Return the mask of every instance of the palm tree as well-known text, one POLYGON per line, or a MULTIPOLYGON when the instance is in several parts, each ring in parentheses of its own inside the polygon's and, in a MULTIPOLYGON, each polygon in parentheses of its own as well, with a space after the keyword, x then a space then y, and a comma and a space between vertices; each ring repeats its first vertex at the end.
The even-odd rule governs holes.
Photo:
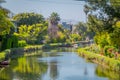
POLYGON ((59 20, 60 22, 60 18, 58 14, 54 12, 53 12, 50 17, 49 19, 51 24, 57 25, 58 23, 59 20))
POLYGON ((58 23, 60 20, 60 18, 58 14, 54 12, 53 12, 49 18, 49 26, 48 31, 50 38, 55 38, 59 35, 57 35, 58 29, 58 23))

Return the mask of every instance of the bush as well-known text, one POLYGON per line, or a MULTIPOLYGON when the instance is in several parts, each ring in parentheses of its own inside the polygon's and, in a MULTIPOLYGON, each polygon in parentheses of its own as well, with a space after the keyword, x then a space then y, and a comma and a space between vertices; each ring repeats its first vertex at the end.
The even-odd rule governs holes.
POLYGON ((113 54, 118 50, 114 47, 112 46, 105 46, 104 49, 104 55, 109 57, 112 58, 116 55, 113 54))
POLYGON ((18 41, 18 47, 23 47, 27 45, 26 41, 24 40, 20 40, 22 41, 18 41))
POLYGON ((1 51, 2 50, 13 48, 18 47, 18 37, 14 35, 5 35, 7 36, 3 36, 2 41, 2 46, 1 49, 2 47, 1 51))
POLYGON ((11 50, 9 49, 7 49, 1 52, 0 53, 0 62, 4 60, 8 60, 9 56, 11 50))
POLYGON ((94 38, 95 43, 99 45, 100 45, 101 49, 102 48, 107 45, 109 44, 109 36, 107 32, 104 32, 100 34, 96 34, 96 36, 94 38))
POLYGON ((42 48, 45 49, 52 47, 48 44, 44 44, 42 48))

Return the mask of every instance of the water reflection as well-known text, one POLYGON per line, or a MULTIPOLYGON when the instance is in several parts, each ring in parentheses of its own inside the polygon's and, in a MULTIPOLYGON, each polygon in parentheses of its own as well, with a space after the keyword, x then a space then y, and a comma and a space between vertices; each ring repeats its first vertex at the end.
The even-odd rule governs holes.
POLYGON ((88 73, 86 66, 85 65, 84 73, 85 77, 88 73))
POLYGON ((120 73, 118 72, 112 71, 108 69, 106 69, 101 66, 97 66, 96 70, 96 74, 101 77, 108 77, 109 79, 110 80, 120 80, 120 73))
POLYGON ((84 59, 79 57, 79 56, 74 53, 76 52, 56 52, 58 53, 51 52, 53 53, 48 53, 46 54, 50 54, 50 56, 42 57, 37 59, 41 62, 44 62, 48 64, 48 70, 47 72, 42 79, 45 80, 109 80, 106 78, 96 76, 95 71, 96 65, 90 63, 86 63, 84 59), (53 55, 51 56, 51 54, 54 54, 54 57, 53 55))
POLYGON ((40 62, 42 63, 38 63, 35 57, 21 57, 16 60, 12 60, 12 62, 10 66, 4 69, 0 72, 0 80, 14 80, 12 79, 17 80, 37 80, 39 78, 40 80, 42 76, 47 70, 47 64, 45 63, 40 62))
POLYGON ((58 49, 47 50, 45 51, 44 49, 44 52, 40 51, 35 52, 35 54, 34 56, 22 57, 17 58, 12 60, 10 66, 8 66, 4 68, 0 68, 0 80, 108 80, 109 77, 110 79, 111 80, 119 80, 120 78, 120 77, 119 73, 115 73, 105 69, 101 67, 91 63, 87 63, 83 58, 81 58, 76 54, 75 54, 74 50, 69 48, 70 49, 60 48, 58 49), (35 57, 36 53, 38 53, 37 56, 36 55, 35 57))
POLYGON ((50 68, 50 74, 51 80, 56 80, 58 75, 58 69, 56 64, 58 63, 56 62, 51 62, 49 66, 50 68))
POLYGON ((20 78, 18 79, 22 78, 22 80, 37 80, 38 77, 41 78, 39 77, 47 71, 47 65, 44 63, 38 63, 36 59, 37 58, 31 57, 32 58, 26 57, 21 57, 23 58, 19 58, 18 61, 18 65, 14 67, 13 71, 16 73, 17 78, 20 78))

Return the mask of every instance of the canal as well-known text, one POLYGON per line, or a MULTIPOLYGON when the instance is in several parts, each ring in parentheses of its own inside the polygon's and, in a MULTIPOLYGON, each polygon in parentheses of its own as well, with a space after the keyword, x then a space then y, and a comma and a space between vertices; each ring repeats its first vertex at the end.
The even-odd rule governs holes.
MULTIPOLYGON (((58 49, 47 50, 41 51, 43 50, 30 53, 25 53, 28 54, 34 54, 36 55, 29 56, 25 56, 17 58, 12 59, 10 65, 3 68, 0 68, 0 80, 108 80, 110 79, 109 75, 105 74, 107 71, 107 73, 111 75, 110 72, 103 69, 99 66, 95 64, 88 62, 83 58, 79 57, 75 51, 71 48, 60 48, 58 49), (105 70, 106 72, 104 72, 105 70)), ((112 73, 113 75, 115 74, 113 73, 112 73)), ((117 80, 116 78, 115 80, 117 80)))

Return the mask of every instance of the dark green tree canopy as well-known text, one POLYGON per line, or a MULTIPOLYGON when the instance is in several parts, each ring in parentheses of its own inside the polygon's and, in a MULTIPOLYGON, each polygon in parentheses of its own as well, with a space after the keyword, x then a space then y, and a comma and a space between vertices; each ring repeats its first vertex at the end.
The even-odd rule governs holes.
POLYGON ((104 46, 109 44, 109 45, 116 46, 120 51, 120 38, 119 34, 120 30, 119 26, 120 24, 120 0, 87 0, 88 2, 88 4, 86 4, 85 8, 88 12, 88 20, 87 25, 89 26, 87 26, 90 30, 95 32, 96 34, 95 38, 93 39, 97 42, 95 43, 99 43, 101 45, 105 44, 104 45, 104 46))
POLYGON ((16 15, 12 18, 17 22, 17 24, 18 26, 23 25, 31 25, 39 23, 43 23, 44 22, 44 18, 41 14, 33 13, 21 13, 16 15))
POLYGON ((84 12, 85 11, 87 10, 88 16, 88 23, 92 25, 88 26, 89 27, 93 29, 94 28, 94 31, 98 31, 96 30, 95 29, 99 29, 101 33, 101 31, 113 32, 114 28, 113 30, 112 24, 113 26, 120 18, 120 0, 87 0, 88 4, 84 6, 86 7, 85 8, 84 12))

